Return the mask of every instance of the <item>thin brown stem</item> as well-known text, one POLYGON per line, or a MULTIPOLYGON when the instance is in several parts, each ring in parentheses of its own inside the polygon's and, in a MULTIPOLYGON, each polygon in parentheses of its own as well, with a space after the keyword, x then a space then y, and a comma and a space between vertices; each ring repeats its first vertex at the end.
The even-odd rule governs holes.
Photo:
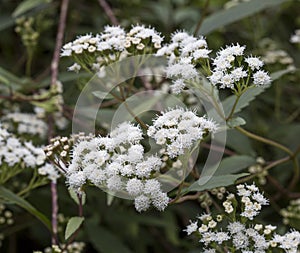
POLYGON ((117 26, 118 24, 119 26, 119 23, 111 8, 108 3, 104 0, 98 0, 98 1, 100 5, 103 9, 109 19, 112 24, 117 26))
POLYGON ((58 29, 56 38, 56 42, 53 56, 51 64, 51 85, 55 85, 57 81, 58 75, 58 66, 60 58, 60 50, 61 50, 64 33, 66 22, 67 12, 68 10, 69 0, 62 0, 60 14, 58 29))
POLYGON ((58 229, 57 223, 58 207, 58 202, 57 189, 56 182, 52 181, 51 184, 51 189, 52 207, 52 223, 52 245, 58 245, 58 235, 57 237, 58 229))
MULTIPOLYGON (((268 170, 274 167, 287 162, 290 161, 290 157, 284 157, 284 158, 277 160, 269 164, 265 167, 264 166, 263 170, 268 170)), ((256 173, 240 179, 236 181, 236 184, 240 184, 248 181, 251 179, 255 178, 257 175, 261 173, 261 172, 257 173, 256 173)))
MULTIPOLYGON (((60 50, 62 46, 62 43, 65 29, 67 13, 68 10, 69 0, 62 0, 61 5, 59 21, 58 25, 58 29, 56 37, 56 42, 52 60, 51 65, 51 86, 56 85, 58 77, 58 68, 60 57, 60 50)), ((59 244, 57 235, 58 231, 57 225, 58 205, 58 200, 57 187, 56 182, 51 181, 51 186, 52 208, 52 221, 51 219, 52 227, 52 244, 59 244)), ((50 123, 49 128, 48 139, 52 138, 53 132, 53 118, 50 114, 48 118, 48 123, 50 123)))
POLYGON ((171 203, 175 204, 184 202, 188 200, 194 200, 199 198, 199 196, 203 193, 201 192, 197 192, 196 194, 192 195, 187 195, 179 198, 175 200, 173 200, 169 203, 171 203))
POLYGON ((194 32, 194 36, 197 36, 198 33, 205 18, 207 13, 210 0, 206 0, 205 4, 203 8, 203 10, 201 14, 200 20, 198 22, 196 28, 194 32))

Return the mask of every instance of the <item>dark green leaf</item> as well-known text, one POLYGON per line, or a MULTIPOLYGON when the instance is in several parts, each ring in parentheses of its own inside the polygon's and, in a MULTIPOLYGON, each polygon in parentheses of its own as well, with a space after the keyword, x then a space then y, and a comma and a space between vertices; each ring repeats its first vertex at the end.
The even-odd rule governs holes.
POLYGON ((37 7, 42 4, 49 3, 53 0, 25 0, 20 3, 14 11, 12 15, 14 17, 20 16, 21 15, 28 11, 29 11, 37 7))
POLYGON ((214 176, 221 175, 225 175, 239 172, 243 169, 248 167, 256 163, 256 161, 253 157, 245 155, 233 155, 235 156, 228 157, 223 159, 220 164, 217 170, 214 174, 214 176))
POLYGON ((9 27, 14 25, 15 22, 14 19, 9 16, 6 16, 5 14, 5 16, 1 14, 2 16, 0 18, 0 31, 1 31, 9 27))
POLYGON ((132 253, 116 235, 110 231, 102 227, 98 226, 95 222, 89 221, 86 225, 87 232, 90 240, 94 247, 98 252, 105 253, 132 253))
POLYGON ((230 129, 227 131, 227 135, 226 146, 227 146, 235 151, 240 154, 247 154, 253 156, 257 155, 256 154, 251 145, 251 143, 248 137, 242 134, 236 130, 234 129, 230 129))
POLYGON ((28 202, 22 198, 12 192, 6 188, 2 186, 0 186, 0 198, 4 199, 7 203, 15 204, 23 208, 34 216, 42 222, 43 222, 46 227, 51 231, 51 224, 47 217, 43 214, 41 213, 33 206, 28 202))
POLYGON ((203 23, 199 31, 199 34, 208 34, 213 31, 237 21, 254 14, 272 6, 279 5, 289 0, 253 0, 247 2, 241 3, 231 8, 227 9, 214 13, 206 18, 203 23))

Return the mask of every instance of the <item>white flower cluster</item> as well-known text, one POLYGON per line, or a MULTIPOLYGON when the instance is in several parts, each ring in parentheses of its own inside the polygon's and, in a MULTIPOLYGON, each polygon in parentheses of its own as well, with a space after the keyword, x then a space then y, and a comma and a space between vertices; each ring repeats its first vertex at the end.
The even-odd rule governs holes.
POLYGON ((253 184, 254 185, 238 185, 237 188, 238 190, 237 195, 241 197, 242 207, 243 211, 241 214, 241 216, 245 217, 250 220, 251 220, 256 216, 259 214, 263 205, 268 205, 269 201, 260 193, 258 187, 253 184))
POLYGON ((243 87, 250 86, 249 81, 252 77, 254 85, 259 86, 268 85, 271 81, 271 79, 267 72, 266 72, 260 68, 265 64, 258 57, 254 57, 250 56, 245 58, 244 55, 245 46, 241 46, 239 44, 228 46, 226 48, 221 50, 217 53, 217 57, 213 60, 212 64, 214 67, 212 73, 209 77, 210 82, 214 85, 219 85, 220 88, 224 88, 237 89, 238 84, 243 87))
POLYGON ((49 247, 45 248, 43 252, 41 251, 34 251, 34 253, 79 253, 83 252, 85 247, 85 243, 83 242, 75 242, 77 241, 70 243, 66 248, 65 244, 61 244, 60 247, 57 245, 52 245, 52 247, 49 247), (62 250, 63 249, 65 250, 62 250))
POLYGON ((209 132, 216 132, 218 126, 213 121, 209 120, 204 117, 200 117, 196 116, 194 112, 190 111, 186 111, 182 108, 177 108, 162 113, 162 115, 153 120, 153 125, 149 127, 147 133, 150 137, 154 138, 157 144, 165 146, 165 153, 171 158, 173 158, 183 154, 185 150, 191 148, 194 143, 199 140, 202 140, 205 135, 209 132))
POLYGON ((166 70, 167 77, 173 79, 173 83, 171 87, 172 91, 177 94, 181 92, 184 88, 186 86, 186 82, 192 80, 196 79, 199 75, 195 66, 200 63, 209 58, 208 54, 212 51, 207 48, 207 43, 204 37, 197 38, 188 34, 185 32, 177 32, 172 35, 170 44, 166 45, 159 49, 156 55, 159 56, 167 56, 169 60, 169 64, 166 70))
POLYGON ((237 188, 238 192, 237 193, 242 199, 242 212, 239 216, 234 210, 238 205, 237 203, 233 204, 236 200, 234 195, 230 193, 225 203, 224 201, 225 212, 235 216, 229 217, 220 214, 215 217, 209 214, 205 214, 200 216, 197 221, 193 222, 191 221, 185 230, 188 235, 193 234, 197 235, 206 248, 203 252, 228 252, 229 248, 236 252, 250 253, 267 252, 272 252, 276 249, 281 249, 289 253, 297 253, 297 250, 300 244, 300 233, 297 231, 291 231, 282 236, 276 234, 276 226, 269 225, 255 224, 248 222, 248 219, 252 220, 255 215, 257 215, 260 210, 260 206, 268 204, 268 200, 261 194, 256 186, 253 184, 251 185, 238 185, 237 188))
POLYGON ((147 210, 151 204, 159 210, 164 210, 169 201, 167 194, 162 192, 160 183, 156 180, 150 177, 160 170, 162 163, 161 159, 156 155, 145 157, 144 149, 140 142, 143 138, 141 128, 126 122, 121 124, 111 132, 109 136, 103 137, 96 137, 92 139, 79 142, 74 148, 71 162, 67 170, 67 184, 76 190, 88 182, 94 184, 95 186, 107 188, 110 192, 122 192, 126 193, 135 200, 135 209, 140 212, 147 210))
POLYGON ((50 180, 56 181, 60 177, 58 173, 52 165, 46 163, 46 156, 42 148, 33 146, 31 142, 24 141, 24 142, 17 138, 12 134, 10 133, 0 125, 0 166, 7 165, 11 167, 17 166, 29 168, 39 168, 38 170, 39 174, 43 175, 47 175, 50 180))
POLYGON ((10 123, 10 127, 14 128, 15 125, 16 129, 17 134, 24 134, 37 135, 41 138, 45 138, 47 135, 48 127, 46 123, 42 120, 38 118, 36 114, 31 113, 27 113, 16 112, 12 113, 9 113, 4 116, 2 120, 3 120, 10 123))
POLYGON ((296 44, 300 43, 300 29, 296 29, 298 30, 295 30, 295 34, 291 36, 290 41, 292 43, 296 43, 294 44, 298 43, 296 44))
POLYGON ((67 69, 71 71, 79 72, 83 65, 93 71, 97 72, 100 77, 105 76, 104 66, 110 63, 120 59, 120 57, 125 57, 132 54, 149 53, 156 52, 161 46, 163 38, 154 28, 148 27, 141 25, 137 25, 132 27, 128 33, 122 28, 118 26, 106 26, 103 32, 94 36, 90 34, 88 35, 80 36, 72 42, 65 44, 62 49, 61 56, 73 56, 75 60, 74 64, 67 69))

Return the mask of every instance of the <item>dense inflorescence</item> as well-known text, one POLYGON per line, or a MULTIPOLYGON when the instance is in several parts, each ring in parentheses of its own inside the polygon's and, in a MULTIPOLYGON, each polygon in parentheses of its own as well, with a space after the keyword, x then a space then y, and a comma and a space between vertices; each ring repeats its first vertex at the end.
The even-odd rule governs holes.
POLYGON ((236 195, 232 193, 228 194, 227 198, 223 203, 224 210, 225 214, 219 214, 215 216, 210 214, 204 214, 198 217, 198 220, 190 223, 185 230, 189 236, 193 234, 199 238, 199 242, 204 245, 205 249, 203 252, 209 253, 218 252, 224 252, 229 249, 233 252, 244 252, 248 253, 259 252, 272 252, 276 249, 282 252, 296 252, 300 244, 300 232, 292 230, 283 235, 279 235, 276 231, 277 227, 270 225, 265 225, 255 222, 254 219, 260 212, 263 206, 270 204, 255 184, 249 185, 237 185, 237 191, 236 195))

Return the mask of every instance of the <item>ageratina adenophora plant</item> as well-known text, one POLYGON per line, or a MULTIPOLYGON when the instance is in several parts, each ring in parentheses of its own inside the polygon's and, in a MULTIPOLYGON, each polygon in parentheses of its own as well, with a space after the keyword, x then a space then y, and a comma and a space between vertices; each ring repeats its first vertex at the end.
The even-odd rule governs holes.
MULTIPOLYGON (((261 57, 255 55, 255 50, 235 42, 215 49, 210 46, 207 37, 192 35, 182 29, 169 34, 162 34, 152 27, 138 24, 128 28, 107 25, 101 33, 80 35, 74 40, 63 45, 59 36, 52 64, 51 85, 29 86, 28 90, 19 88, 12 85, 0 99, 2 105, 0 123, 0 229, 0 246, 12 232, 22 210, 15 207, 21 207, 39 219, 50 231, 52 240, 42 252, 97 252, 129 252, 119 242, 114 244, 118 237, 104 229, 110 223, 98 217, 90 206, 100 198, 106 197, 106 205, 97 208, 107 208, 114 218, 123 212, 129 215, 125 222, 133 222, 128 230, 139 231, 139 222, 149 215, 158 216, 163 220, 171 213, 177 214, 169 220, 187 227, 174 236, 185 243, 175 243, 167 252, 185 252, 222 253, 233 252, 250 253, 277 252, 298 253, 300 244, 299 191, 299 146, 291 148, 266 137, 260 129, 255 134, 245 129, 248 118, 240 113, 260 94, 272 86, 272 82, 294 69, 280 70, 270 75, 261 57), (70 62, 68 77, 80 80, 74 89, 79 102, 66 102, 62 95, 70 88, 58 80, 58 61, 70 62), (46 189, 47 184, 51 189, 51 219, 29 203, 31 197, 39 189, 46 189), (78 207, 78 214, 73 211, 64 213, 64 203, 70 196, 78 207), (289 165, 283 178, 275 178, 283 174, 275 168, 285 164, 289 165), (247 150, 251 145, 250 140, 261 144, 257 150, 247 150), (186 234, 196 242, 187 242, 186 234), (68 192, 68 196, 61 197, 61 191, 68 192), (272 159, 266 154, 267 150, 273 155, 272 159), (195 213, 200 215, 192 222, 195 213), (141 217, 134 221, 129 220, 133 217, 141 217), (76 132, 77 127, 86 131, 76 132), (85 103, 79 101, 84 96, 85 103)), ((20 35, 28 56, 26 71, 30 78, 31 63, 40 32, 35 19, 23 17, 17 21, 16 31, 20 35)), ((8 82, 9 75, 0 68, 0 84, 8 82)), ((144 249, 132 247, 138 252, 157 252, 148 245, 144 249)), ((291 43, 297 43, 298 29, 291 38, 291 43)), ((177 227, 156 221, 168 230, 177 227)), ((59 33, 63 34, 64 28, 60 27, 59 33)), ((175 237, 167 232, 169 239, 175 237)), ((153 235, 158 233, 154 228, 153 235)))

